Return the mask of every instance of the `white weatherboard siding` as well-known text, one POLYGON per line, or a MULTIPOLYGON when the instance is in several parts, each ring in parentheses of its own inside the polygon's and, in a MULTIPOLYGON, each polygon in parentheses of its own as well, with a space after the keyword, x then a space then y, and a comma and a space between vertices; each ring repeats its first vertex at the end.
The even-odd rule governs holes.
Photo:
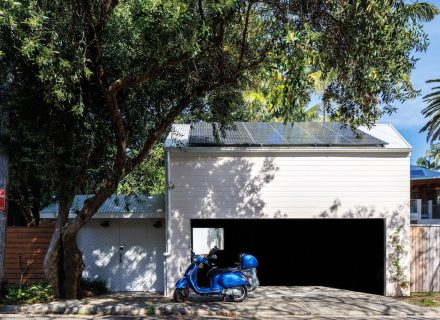
MULTIPOLYGON (((322 152, 318 153, 290 152, 275 152, 238 154, 233 152, 210 154, 203 152, 180 152, 176 150, 170 152, 170 165, 169 180, 173 187, 170 191, 170 227, 172 231, 169 242, 167 265, 167 280, 168 294, 171 294, 175 283, 189 263, 191 238, 190 220, 194 218, 386 218, 386 240, 401 225, 404 240, 409 234, 409 201, 410 187, 409 152, 376 152, 371 150, 363 152, 322 152)), ((386 295, 394 295, 400 293, 387 274, 386 295)), ((409 259, 406 255, 400 263, 409 277, 409 259)), ((390 251, 387 247, 387 257, 390 251)))

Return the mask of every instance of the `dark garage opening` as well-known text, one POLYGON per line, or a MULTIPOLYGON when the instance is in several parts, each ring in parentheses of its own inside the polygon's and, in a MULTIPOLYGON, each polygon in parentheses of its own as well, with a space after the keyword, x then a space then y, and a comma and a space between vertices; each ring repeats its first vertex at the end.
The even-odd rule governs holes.
POLYGON ((192 228, 224 228, 224 253, 219 262, 232 265, 237 259, 238 254, 244 252, 255 255, 259 262, 258 274, 261 285, 300 285, 304 286, 317 285, 378 294, 384 294, 385 282, 384 278, 385 250, 385 224, 384 219, 195 219, 191 221, 192 228))

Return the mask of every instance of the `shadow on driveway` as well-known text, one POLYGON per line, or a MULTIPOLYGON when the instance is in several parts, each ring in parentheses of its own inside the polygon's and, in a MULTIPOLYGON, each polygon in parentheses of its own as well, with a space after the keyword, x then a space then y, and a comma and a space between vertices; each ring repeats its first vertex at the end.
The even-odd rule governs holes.
POLYGON ((107 315, 120 315, 141 316, 145 315, 170 316, 186 315, 199 316, 236 316, 264 318, 303 317, 311 316, 327 319, 342 317, 353 318, 389 316, 400 318, 426 316, 432 318, 440 318, 440 309, 417 307, 391 298, 375 295, 325 287, 309 286, 296 286, 289 287, 276 286, 272 287, 261 287, 250 293, 245 301, 240 303, 224 301, 220 298, 191 295, 188 301, 184 303, 175 303, 170 299, 155 293, 138 292, 124 293, 115 293, 99 297, 80 300, 59 301, 43 304, 16 306, 5 306, 0 309, 0 313, 56 314, 107 315))

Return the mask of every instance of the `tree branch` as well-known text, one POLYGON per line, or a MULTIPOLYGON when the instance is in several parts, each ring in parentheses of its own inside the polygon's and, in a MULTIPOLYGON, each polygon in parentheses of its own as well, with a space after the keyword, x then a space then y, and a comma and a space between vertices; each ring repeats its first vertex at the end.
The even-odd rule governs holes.
POLYGON ((99 34, 103 29, 107 21, 109 16, 118 3, 120 1, 116 0, 110 0, 108 1, 102 5, 100 16, 99 15, 98 21, 95 26, 95 28, 99 34))
POLYGON ((168 59, 165 63, 161 64, 157 64, 153 66, 143 73, 139 75, 132 77, 126 77, 118 79, 111 83, 109 87, 109 92, 117 94, 116 93, 124 88, 139 85, 150 80, 162 72, 164 68, 177 65, 185 61, 190 59, 191 55, 187 51, 178 57, 168 59))
POLYGON ((203 22, 205 21, 205 18, 203 10, 202 1, 203 0, 198 0, 198 7, 200 16, 203 22))
POLYGON ((103 91, 107 107, 109 111, 113 129, 116 138, 117 154, 116 158, 114 161, 114 167, 117 173, 121 175, 126 159, 126 154, 127 138, 120 111, 118 107, 116 92, 111 92, 105 69, 102 59, 102 52, 101 39, 102 33, 109 16, 114 8, 117 4, 119 0, 110 0, 103 4, 97 23, 94 23, 90 4, 88 0, 81 0, 81 4, 84 10, 87 22, 89 26, 89 30, 93 38, 90 52, 97 79, 103 91))
POLYGON ((245 24, 242 36, 241 47, 240 54, 238 62, 237 69, 238 71, 241 67, 242 61, 246 50, 247 42, 247 37, 249 21, 250 13, 252 5, 252 1, 249 1, 245 19, 245 24))

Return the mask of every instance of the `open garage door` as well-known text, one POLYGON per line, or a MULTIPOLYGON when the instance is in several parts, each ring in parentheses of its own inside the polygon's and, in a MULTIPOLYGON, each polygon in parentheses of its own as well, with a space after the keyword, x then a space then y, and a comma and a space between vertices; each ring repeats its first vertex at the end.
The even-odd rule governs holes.
POLYGON ((193 228, 222 228, 224 240, 224 250, 223 263, 233 263, 239 253, 245 252, 255 255, 259 261, 258 273, 261 285, 318 285, 384 295, 385 281, 385 219, 194 219, 191 223, 193 228))

